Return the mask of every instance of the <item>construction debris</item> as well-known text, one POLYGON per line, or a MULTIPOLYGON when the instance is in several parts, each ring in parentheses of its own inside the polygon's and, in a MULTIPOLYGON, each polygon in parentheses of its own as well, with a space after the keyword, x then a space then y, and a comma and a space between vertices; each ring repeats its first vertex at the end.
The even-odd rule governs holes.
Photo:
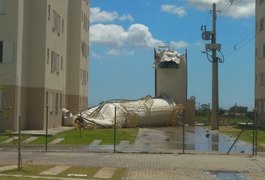
POLYGON ((106 102, 87 110, 80 113, 74 121, 74 126, 84 128, 113 127, 115 123, 117 128, 128 127, 156 126, 175 126, 182 123, 182 116, 184 107, 180 104, 176 104, 172 98, 166 98, 168 97, 160 98, 154 98, 147 96, 138 100, 115 100, 106 102))

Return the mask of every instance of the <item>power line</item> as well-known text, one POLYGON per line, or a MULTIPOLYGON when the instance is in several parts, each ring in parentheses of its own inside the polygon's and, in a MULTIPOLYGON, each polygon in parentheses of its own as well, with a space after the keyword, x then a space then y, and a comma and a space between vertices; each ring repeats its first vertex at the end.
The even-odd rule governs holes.
POLYGON ((227 57, 228 56, 236 51, 237 51, 242 48, 246 46, 254 40, 255 36, 255 32, 253 31, 244 37, 239 41, 237 42, 239 43, 234 44, 232 48, 228 51, 225 52, 225 56, 227 57))
MULTIPOLYGON (((222 7, 220 11, 221 11, 220 19, 226 15, 229 11, 232 5, 237 4, 238 4, 243 0, 229 0, 225 5, 223 8, 222 7)), ((219 21, 220 23, 220 20, 219 21)))

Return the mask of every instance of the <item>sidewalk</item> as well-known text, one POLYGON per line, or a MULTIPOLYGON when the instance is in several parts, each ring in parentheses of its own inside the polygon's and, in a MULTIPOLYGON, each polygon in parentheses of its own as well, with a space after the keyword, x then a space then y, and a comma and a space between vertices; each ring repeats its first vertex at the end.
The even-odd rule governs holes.
MULTIPOLYGON (((33 165, 46 165, 69 166, 101 167, 104 168, 125 168, 127 171, 123 178, 125 180, 148 179, 146 180, 163 179, 206 179, 249 179, 258 180, 264 179, 265 173, 265 157, 259 156, 227 155, 214 155, 202 154, 198 155, 188 154, 145 154, 107 153, 51 153, 29 152, 22 153, 23 162, 32 162, 33 165)), ((0 166, 12 164, 16 164, 17 162, 16 152, 1 152, 0 157, 0 166)))

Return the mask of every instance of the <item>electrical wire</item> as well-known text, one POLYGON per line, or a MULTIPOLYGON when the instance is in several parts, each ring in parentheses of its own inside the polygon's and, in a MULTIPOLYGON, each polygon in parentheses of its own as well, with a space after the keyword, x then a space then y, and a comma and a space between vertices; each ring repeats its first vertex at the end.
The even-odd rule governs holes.
POLYGON ((223 17, 227 14, 230 8, 234 3, 234 0, 229 0, 229 2, 227 2, 227 3, 223 8, 222 7, 220 11, 221 15, 220 14, 219 19, 216 19, 220 22, 223 17))
POLYGON ((254 40, 255 36, 255 32, 253 31, 239 41, 238 43, 234 44, 233 49, 229 51, 225 52, 226 57, 230 55, 236 51, 237 51, 242 48, 246 46, 254 40), (243 42, 245 43, 242 43, 243 42))
POLYGON ((217 61, 219 63, 224 63, 225 59, 224 58, 223 52, 222 54, 221 50, 217 50, 217 52, 219 52, 221 54, 222 58, 221 58, 217 56, 216 55, 216 60, 213 60, 213 56, 209 53, 210 51, 211 50, 207 50, 201 53, 205 53, 208 60, 208 61, 212 63, 217 61))

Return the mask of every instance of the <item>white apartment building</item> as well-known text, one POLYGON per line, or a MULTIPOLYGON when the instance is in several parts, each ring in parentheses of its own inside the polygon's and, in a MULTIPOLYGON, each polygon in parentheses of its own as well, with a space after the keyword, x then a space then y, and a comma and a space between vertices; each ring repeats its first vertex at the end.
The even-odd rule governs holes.
POLYGON ((5 86, 0 89, 0 131, 7 129, 16 130, 18 127, 18 121, 20 117, 21 129, 45 129, 46 119, 50 128, 57 127, 62 125, 62 108, 66 108, 75 113, 88 107, 88 62, 89 28, 89 0, 0 0, 0 83, 5 86))
POLYGON ((261 125, 265 125, 265 0, 256 0, 256 26, 255 47, 255 108, 257 109, 258 115, 258 120, 261 125))

